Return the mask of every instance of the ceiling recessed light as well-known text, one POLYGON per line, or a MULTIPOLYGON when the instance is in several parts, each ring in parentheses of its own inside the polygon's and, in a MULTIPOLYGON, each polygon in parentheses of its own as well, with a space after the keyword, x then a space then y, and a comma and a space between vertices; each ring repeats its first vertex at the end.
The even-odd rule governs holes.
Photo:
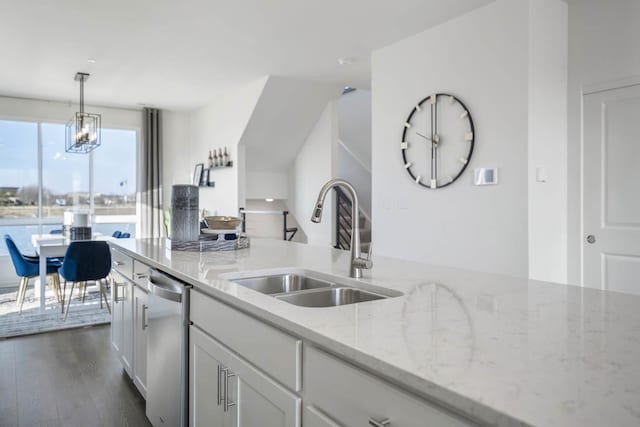
POLYGON ((98 61, 94 58, 88 58, 87 61, 89 63, 95 63, 98 61))
POLYGON ((265 201, 268 202, 272 202, 275 200, 272 198, 265 198, 265 201))

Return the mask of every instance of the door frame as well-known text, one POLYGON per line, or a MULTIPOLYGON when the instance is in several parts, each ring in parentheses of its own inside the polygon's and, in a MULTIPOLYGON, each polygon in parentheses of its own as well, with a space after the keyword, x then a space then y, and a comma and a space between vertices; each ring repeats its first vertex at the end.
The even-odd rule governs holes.
POLYGON ((585 210, 584 201, 585 197, 584 190, 584 164, 585 152, 584 129, 584 111, 585 97, 592 94, 640 85, 640 75, 583 85, 580 94, 580 160, 579 164, 580 188, 580 221, 579 250, 579 274, 580 286, 584 287, 584 251, 585 223, 584 218, 585 210))

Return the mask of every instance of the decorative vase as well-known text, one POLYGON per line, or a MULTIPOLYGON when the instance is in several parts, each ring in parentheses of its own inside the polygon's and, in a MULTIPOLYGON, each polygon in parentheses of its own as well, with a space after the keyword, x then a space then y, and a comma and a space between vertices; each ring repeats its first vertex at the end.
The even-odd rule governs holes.
POLYGON ((200 232, 199 227, 199 188, 194 185, 173 185, 172 190, 172 207, 171 230, 171 239, 177 241, 198 241, 200 232))

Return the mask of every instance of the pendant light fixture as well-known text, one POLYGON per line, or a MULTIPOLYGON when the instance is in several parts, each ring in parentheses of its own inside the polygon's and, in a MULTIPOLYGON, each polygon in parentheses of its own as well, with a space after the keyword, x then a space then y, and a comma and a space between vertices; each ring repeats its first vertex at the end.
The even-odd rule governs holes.
POLYGON ((84 84, 89 77, 88 73, 77 72, 75 76, 74 80, 80 82, 80 103, 79 110, 66 125, 66 152, 75 153, 88 153, 99 146, 101 142, 100 134, 101 126, 101 115, 85 112, 84 97, 84 84))

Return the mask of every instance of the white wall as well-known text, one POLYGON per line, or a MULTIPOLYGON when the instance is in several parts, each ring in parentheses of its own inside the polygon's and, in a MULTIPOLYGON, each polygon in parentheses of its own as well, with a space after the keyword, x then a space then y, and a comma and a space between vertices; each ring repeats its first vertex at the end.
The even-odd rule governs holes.
POLYGON ((568 142, 568 219, 569 247, 568 251, 569 265, 569 283, 580 283, 580 255, 584 234, 581 230, 581 124, 581 97, 582 88, 594 84, 604 83, 632 77, 640 77, 640 3, 636 0, 569 0, 569 39, 568 142))
POLYGON ((322 221, 318 224, 312 223, 310 219, 319 191, 323 184, 333 177, 333 158, 337 137, 337 114, 335 100, 328 104, 298 153, 289 172, 289 198, 288 203, 289 211, 293 214, 305 233, 309 244, 322 245, 331 245, 333 240, 333 195, 327 196, 322 221))
MULTIPOLYGON (((281 240, 283 239, 283 215, 279 213, 277 214, 255 214, 247 213, 246 231, 249 236, 259 238, 267 238, 281 240)), ((247 199, 246 204, 247 210, 258 210, 267 211, 276 210, 280 211, 285 210, 289 210, 286 200, 275 200, 272 202, 267 202, 263 199, 247 199)), ((287 228, 299 228, 292 240, 296 242, 307 243, 307 237, 293 215, 287 215, 287 228)))
POLYGON ((268 198, 279 199, 288 199, 288 172, 247 172, 245 176, 247 181, 246 190, 246 199, 264 199, 268 198))
POLYGON ((371 107, 371 91, 358 89, 341 96, 337 102, 338 130, 338 145, 334 156, 335 166, 335 177, 347 180, 355 187, 359 197, 361 210, 370 218, 371 214, 371 189, 372 185, 371 170, 372 134, 371 107))
POLYGON ((334 155, 334 177, 346 180, 354 186, 358 195, 360 204, 360 209, 367 217, 371 218, 372 177, 370 166, 368 167, 355 155, 346 146, 341 140, 339 140, 334 155))
POLYGON ((373 240, 378 254, 458 267, 523 276, 528 274, 527 213, 527 183, 528 7, 528 2, 516 0, 499 0, 489 5, 373 53, 372 57, 373 129, 373 240), (402 165, 400 145, 403 125, 410 110, 421 98, 438 91, 452 93, 460 97, 470 110, 476 126, 476 147, 468 170, 455 184, 442 190, 432 191, 419 187, 410 179, 402 165), (496 167, 500 169, 500 185, 479 187, 472 186, 472 169, 479 167, 496 167))
POLYGON ((191 183, 193 171, 194 166, 191 162, 190 156, 191 126, 191 116, 189 112, 177 112, 164 110, 162 113, 163 175, 163 200, 166 208, 170 208, 171 204, 171 191, 172 185, 191 183))
POLYGON ((567 91, 567 39, 568 35, 567 4, 557 0, 537 0, 529 2, 529 56, 528 79, 529 94, 528 99, 528 165, 529 277, 533 279, 567 283, 567 169, 567 104, 565 95, 567 91), (546 173, 546 182, 536 181, 537 169, 542 180, 546 173))
POLYGON ((189 151, 190 167, 191 172, 196 163, 207 163, 209 149, 228 146, 230 158, 234 161, 234 167, 214 170, 211 179, 216 182, 215 188, 200 188, 200 209, 206 209, 213 214, 237 216, 239 206, 244 203, 243 165, 239 164, 238 147, 244 132, 262 92, 268 78, 264 77, 217 98, 210 104, 191 113, 191 142, 189 151))
POLYGON ((367 90, 358 89, 340 97, 338 101, 338 132, 339 138, 348 148, 351 152, 355 155, 366 165, 370 168, 371 163, 372 147, 371 143, 372 135, 371 106, 371 92, 367 90))

